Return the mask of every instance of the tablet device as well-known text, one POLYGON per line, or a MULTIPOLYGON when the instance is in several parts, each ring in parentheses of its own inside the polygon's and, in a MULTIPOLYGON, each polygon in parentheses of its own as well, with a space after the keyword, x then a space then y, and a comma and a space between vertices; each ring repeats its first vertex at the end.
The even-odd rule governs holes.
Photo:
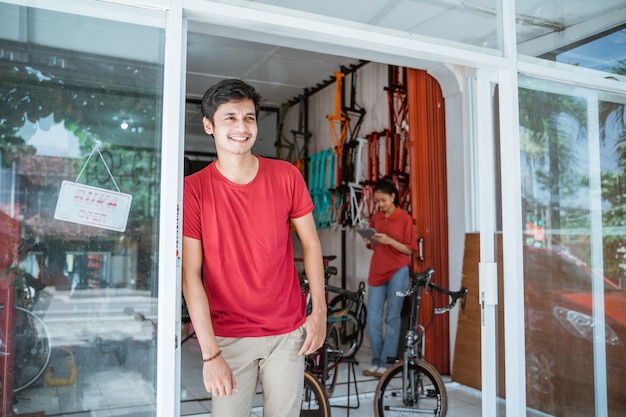
POLYGON ((372 236, 378 232, 375 229, 371 228, 364 228, 362 229, 356 229, 356 232, 360 234, 363 238, 366 238, 370 240, 371 244, 379 243, 372 236))

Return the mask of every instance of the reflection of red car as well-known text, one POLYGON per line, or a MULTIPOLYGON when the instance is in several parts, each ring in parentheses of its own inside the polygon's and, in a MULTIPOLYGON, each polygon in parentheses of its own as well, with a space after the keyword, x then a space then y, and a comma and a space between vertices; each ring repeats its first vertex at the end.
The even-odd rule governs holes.
MULTIPOLYGON (((524 255, 527 382, 527 402, 529 407, 560 416, 595 415, 594 349, 593 344, 595 323, 592 311, 592 270, 585 264, 564 252, 525 246, 524 255)), ((626 309, 626 291, 604 277, 597 277, 600 288, 596 286, 595 291, 601 292, 604 299, 604 342, 605 351, 595 353, 595 362, 606 360, 606 369, 601 369, 597 376, 606 380, 609 416, 626 416, 626 309)))

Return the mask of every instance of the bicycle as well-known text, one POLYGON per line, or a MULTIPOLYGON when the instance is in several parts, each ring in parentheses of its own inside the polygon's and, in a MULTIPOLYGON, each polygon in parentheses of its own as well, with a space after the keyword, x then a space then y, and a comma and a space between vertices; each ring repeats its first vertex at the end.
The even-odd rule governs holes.
MULTIPOLYGON (((325 255, 323 258, 325 278, 325 286, 327 301, 329 292, 336 294, 328 304, 328 323, 337 323, 339 332, 339 345, 342 349, 344 358, 351 358, 355 356, 362 343, 366 326, 367 309, 365 303, 365 282, 360 282, 357 290, 353 292, 342 288, 328 285, 330 278, 338 273, 337 267, 329 266, 330 261, 336 259, 336 255, 325 255)), ((307 286, 306 277, 301 275, 301 283, 303 292, 307 292, 307 286)), ((302 262, 302 258, 295 258, 295 262, 302 262)))
POLYGON ((125 348, 127 354, 130 354, 130 359, 126 364, 129 369, 135 370, 143 376, 146 381, 156 384, 155 364, 157 363, 157 352, 158 348, 157 344, 158 326, 157 321, 148 317, 144 314, 140 312, 136 312, 133 307, 128 306, 123 309, 124 314, 133 318, 133 320, 142 324, 142 333, 150 332, 150 339, 140 338, 132 340, 126 340, 125 348))
POLYGON ((460 298, 462 311, 465 311, 466 296, 468 289, 463 287, 458 291, 454 292, 431 283, 431 279, 434 271, 431 267, 422 272, 410 274, 412 284, 408 290, 395 294, 401 297, 411 296, 411 306, 408 329, 406 333, 403 360, 391 359, 395 362, 382 376, 376 388, 374 398, 374 409, 376 417, 404 416, 408 415, 417 416, 427 415, 441 417, 446 417, 448 399, 445 386, 441 376, 437 370, 422 358, 422 348, 423 336, 428 327, 420 326, 419 319, 422 293, 428 294, 430 289, 449 296, 451 300, 447 306, 439 308, 435 307, 434 301, 431 322, 435 314, 443 314, 450 311, 460 298))
MULTIPOLYGON (((30 386, 41 377, 48 367, 51 356, 51 349, 49 336, 47 328, 42 319, 26 308, 16 306, 14 309, 14 339, 13 339, 15 355, 13 361, 13 392, 16 393, 25 389, 30 386)), ((4 314, 5 306, 0 304, 0 315, 4 314)))
POLYGON ((350 291, 342 288, 331 286, 326 287, 328 292, 336 294, 328 304, 328 319, 329 323, 337 323, 339 331, 339 345, 342 350, 344 358, 353 358, 361 347, 363 341, 366 325, 367 309, 365 303, 365 283, 361 281, 356 291, 350 291))
POLYGON ((330 417, 330 406, 326 392, 324 387, 319 380, 307 369, 304 374, 304 387, 302 396, 301 417, 330 417))
MULTIPOLYGON (((306 369, 321 381, 325 389, 327 396, 331 397, 335 390, 338 374, 338 366, 343 358, 343 353, 339 346, 340 340, 340 330, 339 325, 331 321, 327 322, 326 338, 323 346, 314 353, 309 355, 305 359, 306 369)), ((337 268, 333 266, 328 266, 329 261, 336 258, 335 256, 324 256, 324 267, 325 288, 328 287, 327 283, 332 276, 337 274, 337 268)), ((301 283, 302 289, 307 295, 307 304, 310 309, 310 301, 308 291, 308 282, 305 277, 301 277, 301 283)), ((326 290, 326 298, 328 298, 328 293, 326 290)))
MULTIPOLYGON (((51 350, 49 334, 46 326, 42 319, 32 311, 39 297, 39 292, 46 286, 37 279, 19 267, 11 267, 7 272, 8 276, 12 274, 15 278, 13 289, 15 294, 7 304, 13 306, 12 335, 6 334, 5 329, 0 332, 0 336, 4 333, 7 338, 12 337, 12 352, 4 352, 8 340, 4 340, 0 337, 1 354, 13 354, 12 371, 12 389, 15 394, 30 386, 42 376, 48 367, 51 356, 51 350)), ((2 323, 6 323, 4 315, 10 314, 3 302, 0 306, 0 315, 2 319, 2 323)))
MULTIPOLYGON (((330 417, 330 405, 328 401, 329 392, 333 393, 337 378, 336 367, 337 364, 329 366, 332 356, 338 349, 334 340, 338 340, 338 329, 336 325, 332 325, 330 331, 327 329, 327 337, 323 346, 315 353, 307 356, 305 363, 304 384, 303 389, 301 411, 300 416, 305 417, 330 417)), ((324 256, 323 258, 325 273, 325 283, 327 283, 331 275, 336 274, 336 268, 328 266, 329 262, 337 257, 335 256, 324 256)), ((301 281, 302 290, 307 294, 307 305, 310 306, 310 297, 308 293, 308 282, 303 275, 301 281)), ((301 261, 299 258, 295 261, 301 261)))

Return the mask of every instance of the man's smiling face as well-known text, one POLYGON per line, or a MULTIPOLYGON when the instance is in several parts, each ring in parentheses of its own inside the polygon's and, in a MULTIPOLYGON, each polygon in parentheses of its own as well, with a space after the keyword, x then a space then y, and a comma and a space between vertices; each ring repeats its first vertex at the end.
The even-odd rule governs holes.
POLYGON ((205 132, 213 135, 218 154, 223 152, 237 154, 244 154, 250 151, 256 140, 258 129, 254 102, 250 99, 243 99, 245 100, 233 101, 223 104, 218 107, 213 117, 213 122, 204 116, 203 121, 205 132))

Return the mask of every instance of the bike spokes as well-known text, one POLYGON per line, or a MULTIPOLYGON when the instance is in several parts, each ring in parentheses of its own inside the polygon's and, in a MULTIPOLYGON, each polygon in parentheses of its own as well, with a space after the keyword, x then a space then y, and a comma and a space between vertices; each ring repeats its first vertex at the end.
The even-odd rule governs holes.
POLYGON ((398 417, 445 416, 445 388, 442 381, 429 369, 414 365, 410 366, 405 375, 402 363, 397 363, 383 377, 377 390, 376 405, 377 417, 398 417))

